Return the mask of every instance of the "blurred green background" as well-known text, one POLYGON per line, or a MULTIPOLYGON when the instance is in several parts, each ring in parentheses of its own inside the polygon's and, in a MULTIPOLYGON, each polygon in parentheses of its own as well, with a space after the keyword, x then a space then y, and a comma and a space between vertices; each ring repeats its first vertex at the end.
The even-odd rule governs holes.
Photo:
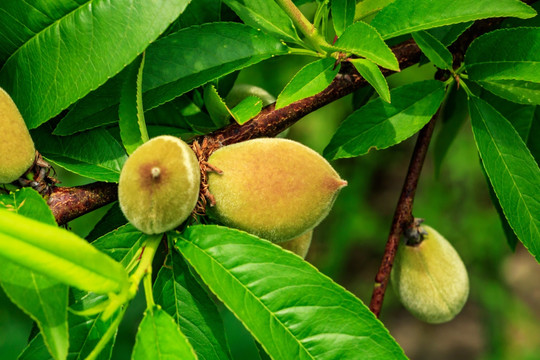
MULTIPOLYGON (((385 300, 381 319, 411 359, 540 359, 540 267, 529 253, 520 246, 513 253, 508 245, 496 212, 491 202, 469 126, 466 122, 442 165, 440 177, 435 176, 432 152, 428 154, 415 200, 414 215, 423 218, 449 240, 460 254, 469 271, 471 290, 468 302, 461 314, 449 323, 438 325, 424 324, 407 313, 398 302, 390 287, 385 300)), ((333 165, 349 184, 340 194, 330 215, 315 231, 312 245, 307 260, 333 279, 355 294, 365 303, 369 303, 374 277, 377 271, 414 143, 415 137, 384 151, 374 151, 363 157, 335 161, 333 165)), ((305 117, 291 128, 288 137, 301 142, 321 153, 341 121, 352 112, 352 96, 348 96, 305 117)), ((302 56, 271 59, 241 72, 236 82, 261 86, 276 96, 295 73, 311 59, 302 56)), ((32 322, 0 292, 0 360, 15 359, 25 346, 32 322)), ((144 296, 138 296, 132 304, 120 329, 112 359, 129 359, 138 324, 144 309, 144 296)), ((257 350, 250 336, 232 314, 221 306, 234 359, 258 359, 257 350)), ((389 78, 390 87, 433 77, 434 68, 428 65, 408 69, 389 78)), ((71 222, 69 227, 84 237, 105 212, 105 208, 71 222)), ((90 181, 58 170, 63 185, 83 184, 90 181)))

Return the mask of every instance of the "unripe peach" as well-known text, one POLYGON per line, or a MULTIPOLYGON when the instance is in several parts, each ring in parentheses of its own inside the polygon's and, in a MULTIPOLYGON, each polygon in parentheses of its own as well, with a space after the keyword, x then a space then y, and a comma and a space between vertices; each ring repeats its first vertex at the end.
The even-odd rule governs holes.
POLYGON ((311 230, 297 237, 287 241, 279 243, 281 247, 290 251, 296 254, 305 259, 312 241, 313 230, 311 230))
POLYGON ((243 142, 224 147, 214 152, 208 160, 210 164, 222 170, 222 174, 210 173, 208 179, 209 190, 214 195, 216 204, 208 212, 225 225, 240 229, 274 242, 283 242, 297 237, 318 225, 328 214, 340 189, 346 185, 329 163, 316 152, 301 144, 290 140, 273 138, 263 138, 243 142))
POLYGON ((454 318, 462 309, 467 299, 469 291, 469 282, 466 268, 457 252, 447 240, 431 227, 423 225, 422 227, 427 233, 422 242, 415 246, 404 245, 399 248, 391 275, 393 288, 403 305, 412 314, 419 319, 429 323, 439 323, 446 322, 454 318))
POLYGON ((143 144, 133 152, 124 165, 121 172, 118 189, 120 207, 126 217, 137 229, 147 234, 157 234, 173 229, 178 226, 188 218, 195 206, 198 198, 200 182, 200 173, 198 161, 194 153, 188 145, 178 138, 171 136, 158 136, 143 144))
POLYGON ((35 147, 25 123, 19 111, 10 96, 0 87, 0 132, 1 136, 0 147, 0 183, 9 183, 15 180, 25 173, 31 166, 35 158, 35 147))

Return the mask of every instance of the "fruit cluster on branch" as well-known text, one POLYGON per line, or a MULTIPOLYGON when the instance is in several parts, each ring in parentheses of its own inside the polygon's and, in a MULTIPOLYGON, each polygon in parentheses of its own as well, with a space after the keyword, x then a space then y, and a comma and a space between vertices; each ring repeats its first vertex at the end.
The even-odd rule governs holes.
MULTIPOLYGON (((334 101, 351 93, 368 84, 349 63, 343 63, 342 69, 328 88, 313 96, 295 102, 285 107, 276 110, 273 103, 267 106, 253 119, 242 125, 234 123, 224 128, 196 139, 200 144, 205 138, 207 146, 214 148, 262 137, 273 137, 289 127, 306 115, 334 101)), ((48 199, 49 206, 53 209, 56 220, 59 224, 63 224, 109 203, 116 200, 115 196, 117 185, 109 183, 96 183, 89 187, 74 187, 67 190, 63 188, 54 188, 48 199)), ((476 23, 461 36, 450 48, 455 59, 461 59, 468 45, 477 37, 497 27, 501 19, 488 19, 476 23)), ((421 51, 412 39, 391 48, 398 60, 402 70, 419 62, 421 55, 421 51)), ((383 70, 383 74, 387 76, 394 72, 388 70, 383 70)))

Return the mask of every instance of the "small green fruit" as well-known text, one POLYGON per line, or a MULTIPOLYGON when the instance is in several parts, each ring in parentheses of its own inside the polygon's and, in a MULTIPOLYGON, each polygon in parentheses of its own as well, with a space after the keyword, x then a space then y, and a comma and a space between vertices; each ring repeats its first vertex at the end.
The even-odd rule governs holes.
POLYGON ((288 241, 280 243, 279 244, 282 248, 286 249, 296 254, 305 259, 309 249, 312 240, 313 230, 311 230, 300 236, 288 241))
POLYGON ((469 282, 466 268, 457 252, 447 240, 431 227, 423 225, 422 227, 427 233, 422 242, 416 246, 400 246, 396 257, 391 275, 391 279, 394 290, 407 310, 417 318, 426 322, 435 324, 450 321, 461 311, 467 299, 469 291, 469 282))
POLYGON ((328 214, 339 190, 347 184, 336 172, 327 161, 314 151, 300 143, 285 139, 263 138, 243 142, 224 147, 214 152, 208 160, 210 164, 222 170, 222 174, 210 173, 208 179, 209 191, 215 196, 216 206, 208 212, 225 225, 240 229, 274 242, 283 242, 297 237, 318 225, 328 214))
POLYGON ((2 137, 0 144, 0 183, 9 183, 16 180, 28 170, 34 161, 35 157, 35 147, 25 123, 15 104, 9 95, 0 87, 0 133, 2 137))
POLYGON ((172 136, 159 136, 148 141, 135 150, 125 163, 120 175, 118 191, 120 207, 128 220, 138 229, 147 234, 157 234, 173 229, 178 226, 188 218, 195 206, 198 198, 200 182, 200 173, 198 160, 189 146, 181 140, 172 136))

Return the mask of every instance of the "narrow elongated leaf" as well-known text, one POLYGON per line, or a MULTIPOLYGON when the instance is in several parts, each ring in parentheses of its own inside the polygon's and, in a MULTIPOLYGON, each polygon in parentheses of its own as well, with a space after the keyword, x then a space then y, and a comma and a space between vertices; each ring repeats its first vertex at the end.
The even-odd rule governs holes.
POLYGON ((540 82, 536 82, 517 80, 492 80, 490 81, 478 81, 476 82, 487 90, 498 96, 519 104, 530 105, 540 105, 540 82))
POLYGON ((218 359, 231 359, 226 339, 223 323, 216 306, 206 291, 193 276, 184 260, 177 252, 173 251, 169 256, 165 265, 160 270, 155 281, 153 290, 156 303, 162 306, 163 310, 173 317, 175 321, 186 336, 201 360, 218 359))
POLYGON ((498 17, 510 17, 529 18, 536 15, 535 10, 518 0, 477 0, 472 2, 468 0, 396 0, 378 13, 371 23, 379 32, 384 39, 392 38, 400 35, 437 27, 480 19, 498 17))
POLYGON ((132 153, 141 145, 149 139, 145 121, 142 100, 142 78, 144 66, 144 54, 135 61, 130 66, 127 78, 123 86, 119 109, 119 125, 122 142, 128 154, 132 153))
POLYGON ((163 359, 174 360, 172 359, 184 360, 197 359, 195 352, 184 335, 175 323, 172 317, 163 310, 156 307, 146 311, 137 333, 136 340, 132 355, 133 360, 163 359))
MULTIPOLYGON (((180 95, 208 82, 276 55, 287 54, 288 48, 276 39, 245 25, 234 23, 213 23, 181 30, 150 45, 146 53, 143 83, 143 99, 146 121, 149 125, 153 123, 148 111, 180 95), (174 63, 168 60, 175 58, 174 63)), ((55 134, 66 135, 78 131, 116 122, 118 118, 118 105, 124 74, 123 72, 76 104, 58 126, 55 134)), ((183 117, 195 116, 193 107, 180 107, 182 111, 175 117, 166 116, 177 124, 183 122, 183 117)))
MULTIPOLYGON (((44 344, 51 355, 55 359, 65 359, 68 352, 68 326, 67 322, 68 286, 43 275, 8 261, 3 261, 0 267, 0 282, 7 296, 36 322, 44 338, 44 344)), ((12 194, 0 196, 0 206, 11 210, 21 215, 29 217, 46 224, 56 225, 54 218, 44 199, 35 190, 24 188, 12 194)))
POLYGON ((453 58, 451 53, 445 46, 429 33, 424 31, 420 31, 412 34, 413 38, 422 51, 432 63, 436 66, 441 69, 445 69, 450 70, 452 69, 453 58))
POLYGON ((146 109, 153 108, 214 79, 254 64, 273 56, 286 54, 290 49, 277 39, 260 31, 243 24, 233 23, 212 23, 185 29, 157 41, 147 49, 145 71, 143 82, 143 99, 146 109))
POLYGON ((399 64, 395 56, 375 29, 371 26, 363 22, 356 22, 347 28, 335 43, 335 47, 344 51, 350 52, 356 55, 364 57, 383 67, 396 71, 399 71, 399 64))
MULTIPOLYGON (((188 4, 190 0, 118 0, 114 1, 98 0, 89 0, 76 7, 64 8, 62 12, 55 13, 54 21, 45 24, 19 47, 10 57, 0 71, 0 85, 13 97, 30 129, 34 128, 51 118, 122 70, 128 64, 165 30, 170 23, 179 16, 188 4)), ((49 9, 50 5, 40 5, 36 8, 45 7, 49 9)))
POLYGON ((405 355, 383 326, 360 300, 325 276, 299 257, 269 242, 240 231, 222 227, 198 225, 189 227, 182 235, 176 235, 176 246, 210 288, 244 324, 273 359, 287 360, 318 359, 403 359, 405 355))
POLYGON ((354 21, 356 2, 355 0, 332 0, 331 4, 331 8, 332 16, 335 32, 338 37, 344 32, 347 27, 351 25, 354 21))
POLYGON ((358 156, 365 154, 371 149, 383 149, 401 142, 414 134, 424 126, 436 112, 444 97, 444 85, 440 82, 431 80, 402 86, 391 91, 392 104, 387 103, 380 99, 375 99, 356 111, 343 121, 324 151, 324 156, 328 159, 335 159, 358 156))
POLYGON ((4 209, 0 209, 0 257, 13 262, 66 284, 74 286, 80 289, 99 293, 122 292, 128 285, 127 273, 120 264, 101 252, 73 233, 63 229, 36 221, 4 209))
POLYGON ((477 38, 470 46, 467 51, 465 61, 467 65, 466 69, 471 80, 518 80, 529 81, 540 83, 540 28, 514 28, 512 29, 503 29, 494 31, 477 38))
POLYGON ((339 70, 339 67, 335 67, 335 59, 331 58, 325 58, 313 62, 305 66, 299 71, 295 75, 279 95, 276 102, 276 109, 278 109, 288 105, 294 102, 314 95, 322 91, 329 86, 339 70))
POLYGON ((374 88, 382 99, 387 102, 390 102, 390 91, 386 79, 382 73, 377 65, 370 61, 365 59, 350 59, 349 62, 351 62, 355 67, 360 74, 374 88))
POLYGON ((127 158, 125 151, 115 138, 106 130, 102 128, 92 130, 65 137, 50 135, 50 125, 46 124, 41 127, 31 132, 36 147, 47 160, 77 174, 101 181, 117 182, 123 165, 127 158), (93 151, 87 151, 90 147, 93 151))
POLYGON ((289 17, 274 0, 224 0, 225 4, 231 8, 240 18, 246 24, 258 29, 263 29, 266 33, 271 34, 283 40, 298 43, 302 43, 291 20, 289 17))
POLYGON ((470 97, 470 112, 474 136, 484 167, 506 217, 519 239, 534 257, 540 262, 540 200, 538 196, 540 192, 540 170, 531 154, 515 130, 505 118, 486 102, 476 97, 470 97))

